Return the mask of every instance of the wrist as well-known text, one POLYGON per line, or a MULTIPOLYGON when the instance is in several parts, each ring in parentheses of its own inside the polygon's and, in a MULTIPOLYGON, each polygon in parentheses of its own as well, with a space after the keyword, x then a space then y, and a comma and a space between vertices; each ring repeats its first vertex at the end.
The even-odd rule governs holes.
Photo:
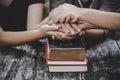
POLYGON ((37 33, 40 38, 42 38, 46 37, 46 32, 43 32, 41 29, 37 29, 37 33))
POLYGON ((83 8, 79 8, 78 12, 79 10, 79 16, 81 20, 85 21, 86 20, 86 16, 88 16, 92 10, 92 9, 83 8))

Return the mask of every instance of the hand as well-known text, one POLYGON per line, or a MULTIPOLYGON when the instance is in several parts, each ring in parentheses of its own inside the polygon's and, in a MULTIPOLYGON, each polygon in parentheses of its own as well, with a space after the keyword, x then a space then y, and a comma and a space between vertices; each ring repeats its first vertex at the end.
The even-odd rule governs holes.
POLYGON ((75 5, 68 4, 64 3, 66 4, 61 5, 58 7, 52 10, 49 16, 49 18, 53 20, 55 23, 59 22, 63 23, 64 22, 68 23, 69 22, 73 23, 79 21, 79 14, 80 16, 79 12, 80 14, 79 10, 80 11, 78 7, 74 6, 75 5))
MULTIPOLYGON (((43 37, 50 36, 51 36, 53 35, 48 32, 53 31, 57 31, 58 30, 58 26, 54 24, 52 25, 45 24, 47 25, 43 25, 39 27, 39 31, 42 36, 43 34, 43 37)), ((39 26, 39 25, 38 24, 38 26, 39 26)))
POLYGON ((86 22, 81 22, 83 23, 78 24, 79 29, 82 31, 90 29, 95 29, 96 27, 99 28, 97 26, 86 22))
POLYGON ((80 36, 84 36, 85 33, 84 28, 85 26, 85 28, 90 26, 94 26, 86 22, 81 22, 83 23, 76 24, 62 23, 56 25, 61 26, 61 27, 62 28, 57 30, 64 33, 70 34, 69 37, 73 37, 79 35, 80 36))
POLYGON ((61 26, 61 28, 57 30, 59 30, 61 32, 73 35, 73 36, 79 33, 80 31, 80 29, 77 24, 64 23, 57 23, 57 26, 61 26))
POLYGON ((79 36, 72 36, 72 35, 61 32, 55 31, 51 31, 50 34, 53 34, 52 39, 55 40, 64 40, 62 41, 66 40, 70 40, 75 38, 79 36))
POLYGON ((79 36, 78 34, 80 31, 80 30, 77 24, 61 23, 57 23, 57 27, 58 26, 62 27, 58 29, 59 32, 53 34, 57 34, 56 35, 51 37, 54 39, 65 40, 70 40, 75 38, 79 36))

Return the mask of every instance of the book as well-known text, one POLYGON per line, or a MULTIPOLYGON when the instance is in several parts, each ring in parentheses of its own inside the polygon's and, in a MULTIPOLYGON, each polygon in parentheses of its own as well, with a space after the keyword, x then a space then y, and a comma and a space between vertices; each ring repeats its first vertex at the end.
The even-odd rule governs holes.
POLYGON ((57 61, 53 60, 47 60, 46 58, 46 62, 48 66, 49 72, 86 72, 87 70, 87 66, 88 62, 87 59, 86 59, 82 61, 78 61, 80 60, 76 61, 62 61, 64 60, 60 61, 61 60, 57 61))
POLYGON ((46 59, 47 66, 48 65, 58 65, 56 66, 60 65, 64 65, 69 66, 67 65, 73 66, 71 65, 78 66, 83 66, 87 65, 87 61, 88 63, 87 59, 81 60, 70 60, 72 61, 68 60, 60 60, 62 61, 58 60, 50 60, 46 59))
POLYGON ((85 58, 85 47, 83 42, 81 38, 75 38, 77 39, 69 40, 65 41, 57 40, 48 39, 47 48, 48 46, 47 50, 48 48, 48 53, 47 56, 48 54, 48 59, 51 60, 84 60, 85 58))
POLYGON ((46 47, 45 50, 46 48, 45 53, 46 63, 48 66, 49 72, 86 72, 87 70, 87 66, 88 62, 86 58, 83 60, 52 60, 48 59, 48 54, 49 52, 47 48, 48 48, 47 45, 48 46, 46 43, 45 47, 46 47))
POLYGON ((48 66, 50 72, 86 72, 87 70, 87 65, 83 66, 62 66, 58 65, 60 66, 48 66))

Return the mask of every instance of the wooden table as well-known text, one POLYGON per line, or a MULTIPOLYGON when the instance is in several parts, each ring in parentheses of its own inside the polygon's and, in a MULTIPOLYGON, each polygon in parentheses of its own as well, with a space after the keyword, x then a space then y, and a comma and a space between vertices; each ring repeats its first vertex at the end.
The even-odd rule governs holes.
POLYGON ((0 48, 0 80, 120 80, 120 40, 114 40, 108 39, 95 45, 94 46, 87 50, 86 57, 88 58, 89 62, 88 67, 88 71, 84 73, 52 73, 48 72, 48 68, 45 62, 44 52, 40 42, 35 42, 19 46, 13 47, 4 48, 0 48))

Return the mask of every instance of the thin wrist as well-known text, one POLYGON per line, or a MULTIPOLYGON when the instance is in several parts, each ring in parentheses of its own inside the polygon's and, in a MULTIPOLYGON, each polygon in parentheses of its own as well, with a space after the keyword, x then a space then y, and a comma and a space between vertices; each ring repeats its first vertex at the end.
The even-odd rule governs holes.
POLYGON ((83 8, 79 8, 79 16, 81 20, 85 21, 86 20, 86 16, 88 16, 92 10, 92 9, 83 8))
POLYGON ((86 13, 85 8, 79 8, 79 16, 80 20, 84 20, 84 16, 86 13))
POLYGON ((47 36, 45 35, 47 34, 43 33, 44 32, 40 29, 38 29, 36 30, 39 37, 39 38, 43 38, 47 36))

